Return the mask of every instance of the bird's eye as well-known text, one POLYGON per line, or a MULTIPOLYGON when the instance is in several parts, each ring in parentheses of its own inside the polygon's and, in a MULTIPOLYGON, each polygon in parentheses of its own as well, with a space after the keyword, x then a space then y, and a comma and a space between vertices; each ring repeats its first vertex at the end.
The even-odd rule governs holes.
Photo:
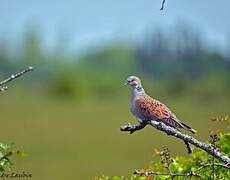
POLYGON ((130 79, 132 80, 128 80, 128 83, 134 82, 136 80, 134 79, 130 79))

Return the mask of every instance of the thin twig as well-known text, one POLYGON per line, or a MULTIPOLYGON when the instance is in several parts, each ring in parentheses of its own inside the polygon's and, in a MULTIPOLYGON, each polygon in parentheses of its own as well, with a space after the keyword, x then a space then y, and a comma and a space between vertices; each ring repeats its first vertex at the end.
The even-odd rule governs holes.
POLYGON ((190 177, 194 176, 198 177, 202 177, 196 172, 200 171, 205 168, 210 167, 221 167, 226 169, 230 169, 230 166, 224 165, 226 164, 215 163, 213 164, 205 164, 203 165, 197 169, 193 171, 186 173, 176 173, 168 172, 170 173, 165 173, 150 171, 141 171, 135 170, 133 174, 135 175, 142 176, 147 176, 145 177, 152 176, 169 176, 174 177, 179 176, 190 177))
POLYGON ((162 3, 160 10, 162 11, 164 9, 164 5, 166 0, 163 0, 162 3))
MULTIPOLYGON (((215 158, 216 157, 212 156, 212 174, 213 178, 211 179, 215 180, 215 164, 214 166, 215 162, 215 158)), ((214 152, 214 147, 213 150, 214 152)))
POLYGON ((184 142, 188 151, 188 154, 191 154, 192 152, 192 150, 189 143, 185 141, 184 142))
POLYGON ((14 74, 13 74, 8 78, 0 82, 0 92, 4 91, 8 89, 8 87, 4 85, 6 84, 23 75, 28 72, 32 71, 33 69, 33 67, 28 67, 28 68, 18 73, 14 74))
POLYGON ((193 176, 200 177, 202 177, 198 174, 193 172, 189 173, 182 174, 178 173, 163 173, 150 171, 148 172, 135 170, 133 174, 135 175, 142 176, 147 176, 145 177, 154 176, 169 176, 174 177, 178 176, 189 177, 193 176))
POLYGON ((204 164, 202 165, 197 169, 192 172, 197 172, 207 167, 214 167, 212 166, 216 167, 220 167, 228 169, 230 169, 230 166, 224 164, 218 163, 214 163, 210 164, 204 164))
MULTIPOLYGON (((230 165, 230 158, 218 150, 220 149, 212 147, 210 144, 202 143, 204 142, 199 141, 193 137, 188 135, 184 134, 176 129, 166 125, 164 123, 151 120, 153 121, 149 121, 148 124, 157 129, 164 132, 168 135, 170 135, 182 140, 185 142, 192 144, 198 148, 203 150, 210 154, 212 156, 218 159, 228 165, 230 165)), ((138 125, 133 126, 129 124, 128 125, 121 127, 121 131, 124 131, 133 132, 137 130, 138 130, 138 125)), ((142 128, 140 129, 143 129, 143 125, 139 124, 142 128)))

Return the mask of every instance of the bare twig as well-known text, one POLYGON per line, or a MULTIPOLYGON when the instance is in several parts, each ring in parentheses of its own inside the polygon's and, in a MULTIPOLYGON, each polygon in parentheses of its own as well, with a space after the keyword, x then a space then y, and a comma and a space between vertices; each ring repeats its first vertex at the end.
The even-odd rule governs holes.
MULTIPOLYGON (((198 148, 199 148, 205 151, 211 155, 212 156, 218 159, 223 162, 229 166, 230 164, 230 158, 219 151, 219 149, 217 148, 212 147, 210 144, 202 143, 204 142, 199 141, 193 137, 188 135, 184 134, 178 130, 169 126, 168 126, 161 122, 155 121, 152 120, 147 123, 148 124, 159 130, 164 132, 168 135, 170 135, 182 140, 185 142, 192 144, 198 148)), ((121 127, 121 131, 125 131, 132 132, 132 133, 137 130, 138 130, 138 125, 132 125, 128 124, 128 125, 121 127)), ((143 129, 143 124, 139 124, 142 128, 139 129, 143 129)))
POLYGON ((135 170, 133 174, 135 175, 142 176, 147 176, 145 177, 152 176, 169 176, 174 177, 179 176, 192 177, 190 176, 202 177, 196 172, 200 171, 205 168, 214 166, 217 167, 221 167, 226 169, 230 169, 230 167, 226 165, 217 163, 213 163, 215 164, 205 164, 193 171, 186 173, 174 173, 168 172, 170 173, 165 173, 150 171, 143 171, 135 170))
POLYGON ((166 0, 162 0, 162 4, 160 10, 162 11, 164 9, 164 5, 166 0))
POLYGON ((148 172, 135 170, 133 174, 139 176, 147 176, 145 177, 154 176, 171 176, 172 178, 177 176, 178 178, 178 176, 189 177, 193 176, 197 177, 201 177, 200 175, 194 172, 187 173, 183 174, 177 173, 164 173, 149 171, 148 172))
POLYGON ((23 75, 28 72, 32 71, 33 69, 33 67, 28 67, 28 68, 18 73, 14 74, 13 74, 8 78, 0 82, 0 92, 4 91, 8 89, 8 87, 4 85, 6 84, 23 75))
POLYGON ((188 154, 191 154, 192 152, 192 150, 189 143, 186 141, 184 141, 185 144, 188 151, 188 154))
POLYGON ((230 169, 230 166, 224 164, 218 163, 213 163, 209 164, 204 164, 202 165, 197 169, 192 172, 197 172, 207 167, 214 167, 212 166, 217 167, 221 167, 226 169, 230 169))
POLYGON ((186 173, 176 173, 168 172, 170 173, 165 173, 150 171, 143 171, 135 170, 133 174, 135 175, 142 176, 147 176, 145 177, 152 176, 169 176, 174 177, 178 176, 191 177, 193 176, 198 177, 202 177, 197 173, 200 171, 205 168, 210 167, 221 167, 226 169, 230 169, 230 166, 228 166, 223 164, 217 163, 213 163, 215 164, 205 164, 193 171, 186 173))

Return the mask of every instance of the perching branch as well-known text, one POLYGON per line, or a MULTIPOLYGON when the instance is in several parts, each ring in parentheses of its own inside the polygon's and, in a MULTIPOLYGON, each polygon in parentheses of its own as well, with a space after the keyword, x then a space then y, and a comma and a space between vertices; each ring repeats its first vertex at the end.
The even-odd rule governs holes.
MULTIPOLYGON (((219 151, 218 148, 213 147, 209 144, 204 143, 199 141, 193 137, 188 135, 184 134, 178 130, 169 126, 168 126, 161 122, 151 120, 151 121, 145 124, 148 124, 159 130, 164 132, 168 135, 169 135, 173 136, 182 140, 187 144, 189 143, 192 144, 198 148, 199 148, 205 151, 214 157, 225 163, 228 166, 230 166, 230 158, 219 151)), ((129 124, 124 126, 119 130, 123 131, 127 131, 131 133, 140 129, 143 129, 143 124, 137 125, 131 125, 129 124), (138 128, 139 125, 142 128, 138 128)))
POLYGON ((18 73, 14 74, 13 74, 8 78, 0 82, 0 92, 5 91, 9 88, 8 87, 4 85, 6 84, 23 75, 28 72, 32 71, 33 69, 33 67, 28 67, 28 68, 18 73))

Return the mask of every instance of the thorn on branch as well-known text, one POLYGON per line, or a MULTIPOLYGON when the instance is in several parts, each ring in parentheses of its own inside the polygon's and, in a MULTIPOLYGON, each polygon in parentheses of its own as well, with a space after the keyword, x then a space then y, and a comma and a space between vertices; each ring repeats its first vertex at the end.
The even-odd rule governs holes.
POLYGON ((14 80, 15 79, 16 79, 28 72, 32 71, 33 69, 33 67, 29 66, 31 67, 27 67, 29 68, 22 70, 24 71, 18 72, 20 73, 12 74, 11 76, 4 80, 0 82, 0 92, 6 91, 8 88, 8 87, 4 85, 14 80))

